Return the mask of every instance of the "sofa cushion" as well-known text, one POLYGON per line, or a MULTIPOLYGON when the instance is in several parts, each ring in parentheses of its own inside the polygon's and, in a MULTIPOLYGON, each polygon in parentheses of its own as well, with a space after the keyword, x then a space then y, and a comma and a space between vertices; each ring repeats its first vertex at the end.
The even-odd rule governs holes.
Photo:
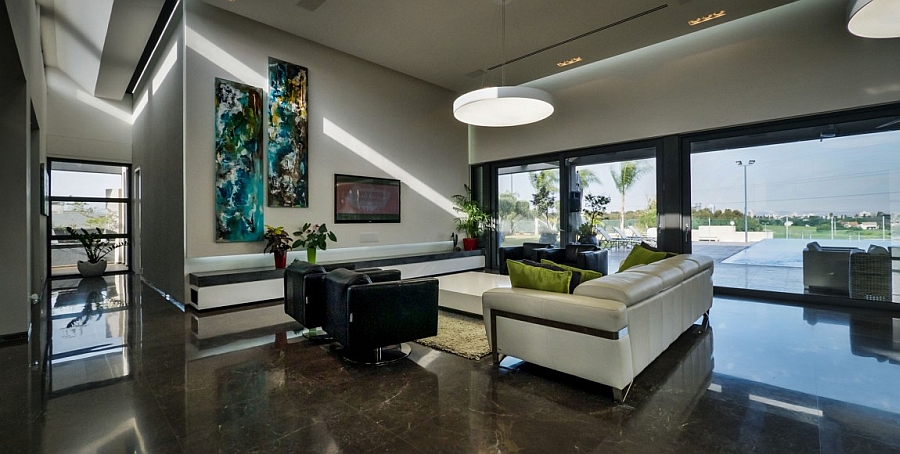
POLYGON ((622 272, 635 265, 640 264, 649 264, 666 258, 666 252, 654 252, 644 248, 639 245, 635 245, 625 260, 620 265, 618 272, 622 272))
POLYGON ((628 271, 607 276, 601 279, 592 280, 579 285, 575 290, 573 294, 617 301, 629 306, 635 304, 655 295, 663 290, 663 280, 659 277, 649 273, 635 272, 628 271))
POLYGON ((685 280, 685 273, 674 263, 668 260, 663 260, 654 263, 632 267, 628 272, 633 272, 650 274, 660 278, 663 284, 663 288, 667 289, 679 284, 685 280))
POLYGON ((509 271, 510 282, 512 287, 517 288, 524 288, 561 293, 569 293, 569 289, 572 277, 571 271, 556 271, 536 266, 532 266, 513 260, 507 260, 507 267, 509 271))
POLYGON ((542 259, 540 264, 545 264, 554 266, 560 268, 564 270, 572 271, 574 273, 579 273, 581 276, 581 282, 584 282, 602 277, 603 277, 603 273, 597 271, 591 270, 586 270, 571 266, 562 264, 559 264, 546 259, 542 259))
POLYGON ((665 253, 667 258, 676 256, 677 254, 672 252, 668 252, 660 249, 659 248, 648 243, 644 241, 640 242, 640 246, 653 252, 663 252, 665 253))
POLYGON ((572 273, 568 291, 571 294, 574 290, 583 280, 583 270, 577 268, 558 265, 547 260, 542 260, 540 263, 525 259, 524 259, 519 262, 527 265, 555 271, 569 271, 572 273))

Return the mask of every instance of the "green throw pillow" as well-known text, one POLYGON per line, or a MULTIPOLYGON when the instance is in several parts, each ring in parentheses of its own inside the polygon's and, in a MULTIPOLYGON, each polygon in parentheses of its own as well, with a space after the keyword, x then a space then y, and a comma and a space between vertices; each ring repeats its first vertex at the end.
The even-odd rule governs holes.
POLYGON ((604 277, 602 273, 592 270, 587 270, 579 268, 553 262, 547 259, 542 259, 540 263, 551 265, 567 270, 581 273, 581 282, 584 282, 602 277, 604 277))
POLYGON ((509 273, 511 286, 515 288, 526 288, 561 293, 568 293, 570 281, 572 275, 571 271, 554 271, 547 269, 527 265, 514 260, 507 260, 507 266, 509 273))
POLYGON ((639 245, 635 245, 630 253, 627 257, 621 264, 617 272, 622 272, 634 266, 644 264, 649 264, 666 258, 667 256, 666 252, 654 252, 642 247, 639 245))

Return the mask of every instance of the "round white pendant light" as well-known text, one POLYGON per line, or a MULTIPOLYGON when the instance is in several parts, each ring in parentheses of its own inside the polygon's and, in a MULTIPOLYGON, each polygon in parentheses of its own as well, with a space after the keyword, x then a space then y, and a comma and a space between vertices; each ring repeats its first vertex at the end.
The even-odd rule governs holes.
POLYGON ((900 0, 851 0, 848 12, 848 30, 855 35, 867 38, 893 38, 900 37, 900 0))
POLYGON ((536 122, 547 118, 554 112, 553 99, 548 92, 534 88, 514 86, 484 88, 467 93, 456 99, 453 108, 455 118, 462 122, 475 126, 500 127, 523 125, 536 122))

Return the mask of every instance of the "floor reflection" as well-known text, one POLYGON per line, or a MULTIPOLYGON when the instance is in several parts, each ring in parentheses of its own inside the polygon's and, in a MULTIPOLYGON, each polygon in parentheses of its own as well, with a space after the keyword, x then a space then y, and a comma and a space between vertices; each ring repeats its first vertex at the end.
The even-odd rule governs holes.
POLYGON ((45 399, 33 403, 31 423, 38 436, 26 439, 30 452, 450 452, 900 452, 900 324, 900 317, 886 313, 787 306, 730 298, 715 298, 710 327, 693 326, 638 376, 625 404, 615 404, 608 387, 525 363, 512 370, 498 368, 487 359, 473 361, 415 344, 409 359, 379 368, 346 363, 328 343, 315 343, 299 335, 300 326, 284 314, 280 302, 212 312, 183 311, 127 275, 93 280, 54 280, 52 308, 51 390, 45 399))
POLYGON ((129 323, 127 275, 59 280, 53 281, 52 294, 50 302, 51 334, 50 374, 52 391, 57 392, 70 388, 89 385, 125 377, 130 374, 128 333, 129 323))

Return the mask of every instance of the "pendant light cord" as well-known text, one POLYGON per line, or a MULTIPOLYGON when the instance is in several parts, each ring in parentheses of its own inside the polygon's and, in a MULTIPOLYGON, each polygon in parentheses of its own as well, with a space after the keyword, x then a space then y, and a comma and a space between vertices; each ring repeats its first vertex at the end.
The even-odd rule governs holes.
MULTIPOLYGON (((505 12, 507 0, 501 0, 501 47, 503 63, 507 61, 506 56, 506 18, 505 12)), ((501 67, 501 82, 500 86, 505 86, 505 63, 501 67)))

